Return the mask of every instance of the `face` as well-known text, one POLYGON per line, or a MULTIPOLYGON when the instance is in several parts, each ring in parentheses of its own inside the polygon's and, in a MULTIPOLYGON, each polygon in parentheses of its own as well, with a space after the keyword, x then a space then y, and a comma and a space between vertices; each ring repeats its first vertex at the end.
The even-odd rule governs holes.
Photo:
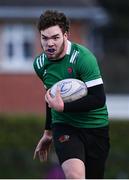
POLYGON ((65 33, 63 34, 60 27, 57 25, 58 26, 53 26, 48 28, 44 30, 41 30, 41 44, 44 52, 47 56, 49 59, 54 60, 58 59, 64 56, 66 52, 67 46, 67 33, 65 33))

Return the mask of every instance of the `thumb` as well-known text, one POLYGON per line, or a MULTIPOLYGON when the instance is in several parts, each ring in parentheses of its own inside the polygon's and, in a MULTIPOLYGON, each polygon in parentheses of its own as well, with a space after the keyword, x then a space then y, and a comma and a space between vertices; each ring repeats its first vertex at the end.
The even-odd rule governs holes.
POLYGON ((59 86, 57 86, 56 92, 56 96, 61 96, 61 91, 59 86))

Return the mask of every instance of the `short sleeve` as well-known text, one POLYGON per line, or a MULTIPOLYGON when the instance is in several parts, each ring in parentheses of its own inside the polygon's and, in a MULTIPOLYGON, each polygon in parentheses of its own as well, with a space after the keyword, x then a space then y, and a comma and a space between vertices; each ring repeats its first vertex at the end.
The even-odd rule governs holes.
POLYGON ((42 70, 39 66, 38 63, 38 59, 40 58, 36 57, 38 58, 35 58, 33 65, 33 67, 36 73, 41 80, 42 80, 42 70))
POLYGON ((90 51, 86 49, 82 54, 81 52, 77 62, 77 72, 79 76, 85 83, 89 82, 93 82, 97 81, 99 84, 101 82, 102 84, 102 80, 98 64, 95 56, 90 51), (98 81, 99 79, 99 82, 98 81))

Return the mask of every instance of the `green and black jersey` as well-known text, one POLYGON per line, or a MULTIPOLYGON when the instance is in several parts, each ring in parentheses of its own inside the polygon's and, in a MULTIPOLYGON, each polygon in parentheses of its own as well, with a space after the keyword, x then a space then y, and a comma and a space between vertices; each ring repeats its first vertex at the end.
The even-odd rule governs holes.
MULTIPOLYGON (((68 41, 68 46, 66 54, 62 59, 56 60, 49 60, 44 53, 41 54, 37 57, 36 58, 34 62, 34 68, 37 74, 42 81, 46 89, 48 89, 57 82, 63 79, 70 78, 76 78, 81 80, 85 82, 88 88, 91 87, 98 85, 103 84, 103 83, 98 65, 95 56, 86 48, 85 47, 75 43, 70 43, 72 42, 68 41)), ((108 116, 106 104, 104 107, 94 110, 88 111, 90 112, 70 113, 58 112, 53 109, 51 110, 52 116, 52 123, 64 123, 69 124, 76 127, 87 128, 103 127, 109 123, 108 120, 108 116)))

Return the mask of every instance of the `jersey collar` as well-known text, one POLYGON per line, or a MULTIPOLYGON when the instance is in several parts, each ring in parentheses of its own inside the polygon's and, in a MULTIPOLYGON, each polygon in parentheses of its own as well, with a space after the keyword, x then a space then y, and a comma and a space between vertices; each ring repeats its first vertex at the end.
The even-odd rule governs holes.
POLYGON ((69 55, 71 51, 71 43, 68 39, 67 41, 67 45, 68 43, 66 53, 67 54, 69 55))

